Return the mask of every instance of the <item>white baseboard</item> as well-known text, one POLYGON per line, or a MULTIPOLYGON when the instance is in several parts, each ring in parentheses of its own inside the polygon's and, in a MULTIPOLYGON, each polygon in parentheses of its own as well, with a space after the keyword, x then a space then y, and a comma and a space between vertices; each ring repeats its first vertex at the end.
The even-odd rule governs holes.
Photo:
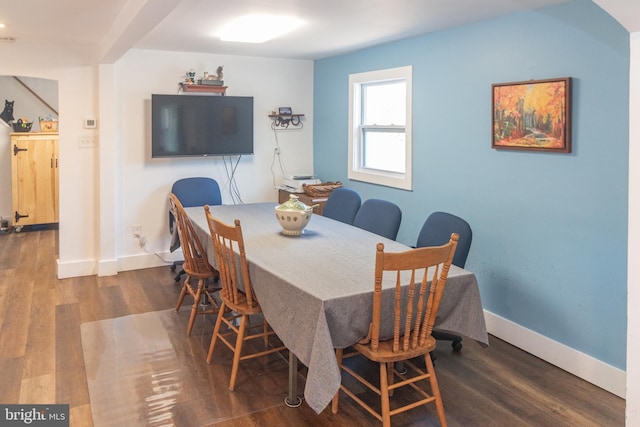
POLYGON ((98 276, 108 276, 117 275, 118 271, 118 259, 111 259, 109 260, 102 260, 98 261, 98 276))
POLYGON ((170 266, 174 260, 181 260, 181 251, 179 254, 166 252, 157 254, 147 253, 128 256, 119 258, 118 263, 118 271, 126 271, 142 269, 163 266, 170 266))
POLYGON ((493 335, 509 343, 589 382, 622 398, 626 397, 626 372, 622 370, 607 364, 581 352, 526 328, 511 321, 485 310, 485 319, 488 332, 493 335))
POLYGON ((96 259, 90 260, 83 260, 68 262, 61 262, 57 259, 57 275, 58 279, 93 275, 97 274, 98 268, 96 259))
POLYGON ((57 277, 60 279, 92 275, 104 276, 115 275, 120 271, 128 271, 170 265, 175 261, 182 260, 182 252, 178 250, 174 253, 166 252, 155 254, 151 253, 147 253, 121 257, 117 259, 103 260, 83 260, 68 262, 63 262, 57 261, 57 277))

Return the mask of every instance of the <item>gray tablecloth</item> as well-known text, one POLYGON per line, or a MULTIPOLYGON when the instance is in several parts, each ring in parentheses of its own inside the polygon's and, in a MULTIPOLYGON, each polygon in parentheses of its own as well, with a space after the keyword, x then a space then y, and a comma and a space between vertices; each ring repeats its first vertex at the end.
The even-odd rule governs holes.
MULTIPOLYGON (((335 357, 334 348, 343 348, 353 344, 366 335, 371 319, 376 243, 385 243, 385 251, 404 251, 410 247, 343 223, 317 215, 312 217, 302 236, 284 236, 275 216, 274 203, 255 204, 212 206, 211 211, 214 217, 231 224, 236 218, 241 220, 252 284, 265 316, 281 340, 308 368, 304 395, 308 405, 319 414, 328 404, 340 386, 340 374, 335 357)), ((489 344, 476 277, 470 272, 452 265, 436 322, 437 329, 449 331, 469 337, 485 345, 489 344)), ((202 206, 185 208, 206 248, 210 262, 215 266, 212 242, 202 206)), ((382 288, 394 285, 384 283, 382 288)))

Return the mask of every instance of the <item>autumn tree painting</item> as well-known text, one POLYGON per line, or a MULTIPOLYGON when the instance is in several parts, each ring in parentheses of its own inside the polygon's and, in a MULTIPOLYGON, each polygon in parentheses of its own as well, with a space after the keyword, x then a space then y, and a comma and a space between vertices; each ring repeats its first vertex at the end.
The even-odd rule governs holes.
POLYGON ((567 152, 571 152, 570 135, 570 78, 553 79, 499 84, 492 85, 493 90, 492 99, 493 108, 492 127, 492 148, 499 148, 567 152))

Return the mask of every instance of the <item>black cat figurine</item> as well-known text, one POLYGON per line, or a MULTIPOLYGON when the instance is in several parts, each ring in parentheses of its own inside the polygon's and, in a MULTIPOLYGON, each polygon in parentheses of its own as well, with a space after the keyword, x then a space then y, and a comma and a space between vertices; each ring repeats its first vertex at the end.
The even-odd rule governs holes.
POLYGON ((14 101, 11 101, 5 100, 5 105, 4 110, 0 114, 0 118, 4 120, 7 124, 14 120, 13 112, 14 110, 14 101))

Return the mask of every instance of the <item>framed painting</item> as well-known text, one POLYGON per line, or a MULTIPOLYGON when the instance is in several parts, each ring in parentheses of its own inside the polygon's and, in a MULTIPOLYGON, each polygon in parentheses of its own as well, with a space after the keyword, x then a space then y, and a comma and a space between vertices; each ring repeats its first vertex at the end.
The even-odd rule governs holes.
POLYGON ((571 77, 563 78, 494 84, 492 86, 492 148, 502 149, 571 153, 571 77))

